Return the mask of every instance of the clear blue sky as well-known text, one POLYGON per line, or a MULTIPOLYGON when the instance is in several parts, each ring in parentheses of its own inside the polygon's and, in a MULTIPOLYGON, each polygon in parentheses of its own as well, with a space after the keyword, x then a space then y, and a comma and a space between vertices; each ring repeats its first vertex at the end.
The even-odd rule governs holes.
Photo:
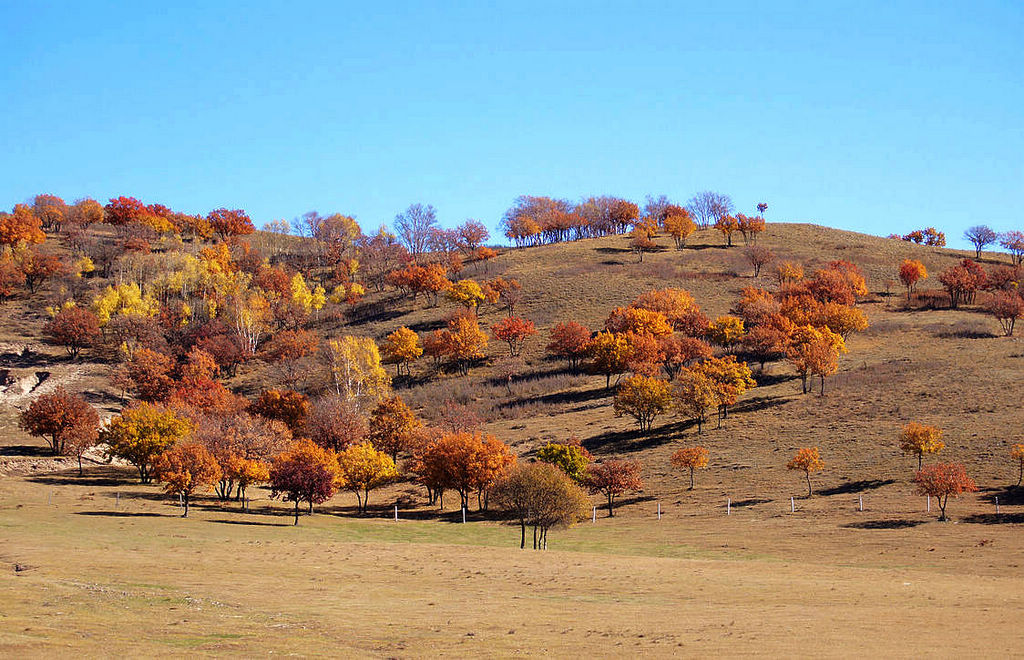
POLYGON ((40 192, 102 200, 123 193, 192 213, 223 206, 246 208, 257 223, 314 210, 352 214, 370 229, 415 201, 434 204, 446 226, 477 217, 493 228, 519 193, 576 198, 592 194, 617 194, 640 202, 648 192, 683 201, 704 188, 729 193, 743 212, 766 200, 769 220, 809 221, 879 234, 933 225, 955 238, 971 224, 986 223, 998 230, 1024 227, 1024 2, 595 2, 359 2, 34 2, 0 0, 0 206, 9 207, 40 192))

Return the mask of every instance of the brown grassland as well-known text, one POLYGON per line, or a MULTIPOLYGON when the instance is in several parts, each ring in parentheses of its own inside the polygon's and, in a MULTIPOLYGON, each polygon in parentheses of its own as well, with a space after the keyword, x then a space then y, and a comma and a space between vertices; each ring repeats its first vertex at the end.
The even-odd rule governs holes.
MULTIPOLYGON (((809 270, 837 258, 862 267, 872 293, 861 304, 872 327, 854 336, 823 396, 804 395, 786 363, 772 363, 719 429, 710 424, 699 441, 710 449, 710 468, 698 473, 696 489, 668 462, 673 450, 699 440, 694 426, 678 417, 661 417, 651 433, 639 434, 629 418, 615 418, 603 376, 574 376, 542 355, 549 327, 570 318, 597 329, 610 310, 655 287, 686 287, 709 316, 727 313, 745 285, 774 286, 769 272, 755 281, 739 247, 727 250, 713 232, 701 232, 680 252, 663 236, 658 250, 637 263, 621 236, 503 252, 486 273, 520 279, 527 297, 516 313, 534 321, 541 332, 524 349, 527 370, 509 393, 484 364, 469 374, 395 381, 400 394, 423 412, 447 396, 478 408, 493 433, 527 456, 544 442, 578 436, 597 457, 631 457, 644 462, 644 491, 627 497, 614 516, 552 532, 548 552, 519 551, 518 529, 472 511, 465 525, 457 512, 428 508, 422 489, 407 481, 371 495, 371 516, 356 517, 354 496, 343 492, 292 527, 288 507, 258 490, 249 513, 201 498, 187 520, 157 486, 140 486, 130 470, 92 461, 81 478, 69 463, 46 458, 40 441, 17 430, 16 414, 31 398, 6 395, 0 406, 0 650, 5 657, 218 654, 374 655, 392 657, 550 654, 559 656, 698 655, 901 656, 1017 655, 1022 649, 1024 496, 1008 448, 1024 440, 1024 341, 999 336, 997 322, 974 306, 953 310, 908 306, 895 274, 902 258, 921 258, 932 276, 921 289, 935 288, 938 271, 973 253, 921 246, 810 225, 771 224, 759 242, 809 270), (899 429, 913 419, 945 429, 943 459, 963 462, 981 490, 949 503, 950 523, 941 523, 910 484, 916 460, 899 453, 899 429), (815 495, 806 499, 802 478, 784 467, 797 448, 817 445, 828 467, 812 477, 815 495)), ((84 393, 108 416, 121 406, 107 379, 111 365, 102 354, 71 362, 39 338, 46 313, 26 299, 1 305, 0 365, 18 376, 46 370, 53 384, 84 393), (26 359, 15 350, 27 343, 36 351, 26 359)), ((382 336, 402 324, 421 331, 438 327, 444 310, 376 294, 350 313, 346 326, 326 319, 319 331, 382 336)), ((273 374, 252 365, 227 384, 252 396, 273 374)), ((983 265, 1009 260, 1004 254, 985 253, 983 265)), ((491 307, 480 324, 488 326, 503 314, 491 307)), ((481 264, 472 264, 466 276, 485 277, 481 264)), ((499 357, 504 345, 492 342, 490 356, 499 357)))

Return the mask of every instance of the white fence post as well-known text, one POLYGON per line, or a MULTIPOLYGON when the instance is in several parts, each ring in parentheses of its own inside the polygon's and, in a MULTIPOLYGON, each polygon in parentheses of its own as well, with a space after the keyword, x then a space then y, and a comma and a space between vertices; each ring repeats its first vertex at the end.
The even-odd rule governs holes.
POLYGON ((595 506, 593 507, 592 522, 595 523, 596 523, 596 511, 597 507, 595 506))
POLYGON ((727 498, 727 515, 731 515, 731 498, 727 498))
POLYGON ((863 512, 863 497, 861 496, 859 496, 859 511, 863 512))
POLYGON ((795 500, 793 496, 791 496, 791 513, 794 513, 795 511, 795 500))
POLYGON ((931 507, 930 506, 930 495, 926 495, 926 512, 930 512, 931 507))
POLYGON ((398 507, 396 504, 394 507, 394 520, 397 522, 399 520, 398 515, 398 507))
POLYGON ((464 505, 462 508, 462 523, 465 524, 466 522, 466 508, 464 505))
POLYGON ((662 515, 661 504, 659 500, 658 505, 658 520, 661 520, 662 515))

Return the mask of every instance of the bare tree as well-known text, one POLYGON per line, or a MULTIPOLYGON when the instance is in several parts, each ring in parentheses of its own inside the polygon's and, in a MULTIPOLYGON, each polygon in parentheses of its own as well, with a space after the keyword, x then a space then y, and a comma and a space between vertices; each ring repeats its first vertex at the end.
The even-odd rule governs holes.
POLYGON ((432 230, 437 223, 436 210, 432 205, 424 205, 417 203, 409 206, 406 210, 395 217, 394 225, 399 238, 417 261, 427 248, 428 242, 432 234, 432 230))
POLYGON ((999 237, 997 233, 987 226, 983 225, 969 227, 964 233, 964 237, 975 246, 976 254, 976 259, 980 259, 981 252, 985 246, 995 243, 999 237))
POLYGON ((707 229, 718 219, 730 214, 734 207, 731 199, 728 195, 707 191, 701 191, 689 200, 687 208, 703 230, 707 229))

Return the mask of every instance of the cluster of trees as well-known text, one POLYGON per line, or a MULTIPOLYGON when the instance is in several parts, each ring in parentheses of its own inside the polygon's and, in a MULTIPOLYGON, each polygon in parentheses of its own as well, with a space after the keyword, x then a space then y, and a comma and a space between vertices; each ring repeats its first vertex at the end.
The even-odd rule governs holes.
POLYGON ((905 235, 893 234, 889 235, 888 238, 895 239, 922 245, 941 247, 946 245, 946 238, 944 233, 932 227, 928 227, 922 230, 915 230, 905 235))
MULTIPOLYGON (((975 303, 979 291, 988 294, 982 307, 997 320, 1004 335, 1011 336, 1017 320, 1024 315, 1024 290, 1020 287, 1024 274, 1024 267, 1017 261, 1011 265, 999 264, 987 270, 975 260, 963 259, 960 263, 947 268, 940 273, 938 279, 946 293, 951 309, 975 303)), ((899 267, 898 275, 906 289, 908 302, 921 282, 929 277, 926 267, 919 260, 905 259, 899 267)))
POLYGON ((648 196, 643 210, 634 202, 614 197, 590 197, 578 203, 546 197, 520 196, 505 213, 501 224, 506 238, 519 247, 629 233, 632 247, 640 256, 654 248, 653 238, 660 228, 674 239, 677 248, 684 247, 687 239, 695 230, 713 227, 721 231, 730 247, 735 233, 741 233, 746 243, 752 242, 764 228, 763 214, 768 204, 758 204, 758 216, 733 215, 734 207, 728 195, 708 191, 697 193, 684 207, 671 202, 664 196, 654 197, 648 196))

